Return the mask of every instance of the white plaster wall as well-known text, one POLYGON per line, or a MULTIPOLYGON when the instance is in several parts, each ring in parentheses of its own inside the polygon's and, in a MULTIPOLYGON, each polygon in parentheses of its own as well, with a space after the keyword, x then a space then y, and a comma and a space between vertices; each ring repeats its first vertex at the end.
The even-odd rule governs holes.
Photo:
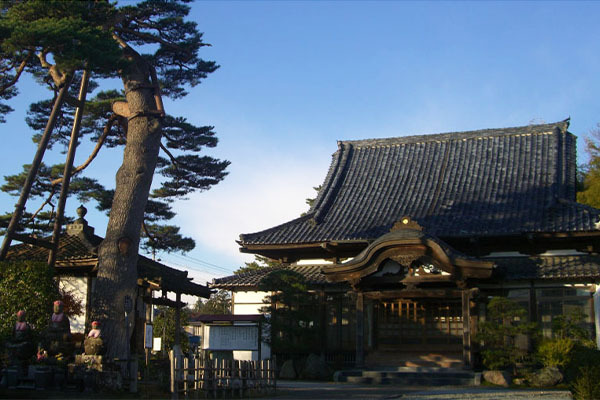
POLYGON ((238 292, 234 292, 233 297, 233 314, 239 315, 242 314, 261 314, 261 308, 265 307, 263 301, 269 294, 268 292, 250 291, 242 291, 238 292))
POLYGON ((83 312, 81 315, 74 317, 70 317, 70 325, 72 333, 84 333, 85 327, 87 304, 87 290, 88 284, 87 277, 65 276, 61 276, 59 279, 59 287, 64 290, 72 294, 76 300, 81 301, 83 312))
MULTIPOLYGON (((260 309, 266 306, 262 301, 271 293, 256 291, 242 291, 233 293, 233 314, 237 315, 254 314, 261 314, 260 309)), ((238 350, 234 350, 233 355, 234 359, 239 360, 258 360, 258 351, 238 350)), ((270 346, 265 341, 269 334, 263 329, 262 335, 263 339, 261 346, 261 359, 267 359, 271 357, 271 353, 270 346)), ((244 324, 244 322, 237 322, 235 324, 244 324)))

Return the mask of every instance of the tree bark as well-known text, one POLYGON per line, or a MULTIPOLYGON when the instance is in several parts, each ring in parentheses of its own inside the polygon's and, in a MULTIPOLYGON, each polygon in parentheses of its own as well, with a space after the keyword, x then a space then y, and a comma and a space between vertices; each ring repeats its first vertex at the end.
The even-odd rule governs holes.
POLYGON ((103 336, 106 341, 106 357, 124 359, 128 353, 129 338, 126 333, 124 304, 126 296, 130 297, 135 307, 129 317, 130 324, 129 333, 133 333, 136 310, 135 304, 137 289, 137 264, 141 225, 158 157, 161 137, 161 120, 152 113, 156 111, 154 95, 150 80, 150 67, 140 57, 134 54, 136 61, 122 76, 128 104, 132 114, 128 121, 127 140, 123 156, 123 162, 116 175, 116 187, 105 238, 99 248, 98 257, 98 274, 92 301, 92 315, 102 323, 103 336))

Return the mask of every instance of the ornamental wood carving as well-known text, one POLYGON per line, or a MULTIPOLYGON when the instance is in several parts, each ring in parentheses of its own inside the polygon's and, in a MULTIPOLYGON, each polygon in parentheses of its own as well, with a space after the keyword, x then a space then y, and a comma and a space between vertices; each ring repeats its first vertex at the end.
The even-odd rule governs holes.
POLYGON ((390 232, 401 230, 410 229, 414 230, 423 231, 423 227, 420 226, 417 222, 412 220, 409 216, 404 216, 394 224, 390 230, 390 232))
POLYGON ((421 254, 398 254, 390 256, 390 259, 405 267, 410 267, 413 262, 417 260, 421 257, 421 254))

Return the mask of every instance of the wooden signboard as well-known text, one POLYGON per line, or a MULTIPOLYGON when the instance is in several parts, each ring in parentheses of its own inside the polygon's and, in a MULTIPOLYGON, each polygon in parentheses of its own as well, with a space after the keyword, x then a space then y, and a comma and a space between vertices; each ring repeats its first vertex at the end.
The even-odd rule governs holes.
POLYGON ((229 325, 225 326, 221 325, 205 325, 204 334, 202 340, 202 349, 207 350, 259 350, 259 345, 258 341, 259 333, 259 327, 255 325, 248 326, 246 325, 229 325))

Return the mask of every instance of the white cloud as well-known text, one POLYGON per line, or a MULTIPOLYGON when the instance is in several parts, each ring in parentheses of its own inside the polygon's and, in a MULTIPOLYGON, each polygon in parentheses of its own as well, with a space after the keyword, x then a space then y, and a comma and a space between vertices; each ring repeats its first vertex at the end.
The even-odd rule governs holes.
POLYGON ((239 253, 239 246, 235 241, 239 239, 239 234, 255 232, 275 226, 295 218, 308 209, 304 199, 317 195, 312 188, 322 183, 328 168, 329 157, 314 153, 300 158, 286 159, 283 154, 263 156, 250 159, 248 157, 232 164, 229 175, 224 181, 207 192, 194 195, 188 200, 177 205, 179 217, 185 224, 187 233, 194 238, 199 246, 210 248, 213 252, 222 254, 224 259, 235 259, 238 265, 252 260, 253 256, 239 253))

